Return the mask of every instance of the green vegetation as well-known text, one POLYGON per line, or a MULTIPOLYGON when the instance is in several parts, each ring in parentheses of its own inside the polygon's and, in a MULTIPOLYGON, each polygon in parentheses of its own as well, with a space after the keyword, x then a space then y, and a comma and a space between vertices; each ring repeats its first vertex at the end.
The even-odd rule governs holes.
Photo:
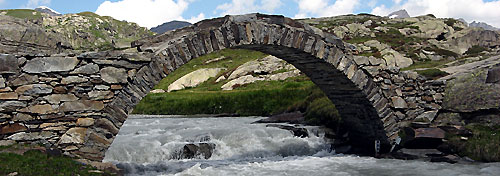
POLYGON ((439 48, 435 46, 431 47, 426 47, 425 49, 426 51, 430 51, 434 52, 439 55, 444 56, 448 56, 455 57, 455 58, 459 57, 459 54, 456 53, 451 51, 439 48))
POLYGON ((399 22, 395 23, 390 23, 382 25, 382 26, 387 27, 389 27, 399 29, 408 28, 415 29, 419 30, 419 27, 417 26, 413 26, 411 25, 415 23, 413 22, 399 22))
MULTIPOLYGON (((284 82, 283 88, 248 90, 220 91, 187 91, 190 90, 158 94, 149 94, 137 105, 133 113, 140 114, 178 114, 182 115, 197 114, 209 114, 236 113, 245 116, 265 116, 285 111, 290 106, 296 102, 305 99, 311 92, 312 86, 307 83, 284 82)), ((256 86, 261 83, 254 83, 256 86)))
POLYGON ((466 51, 465 54, 469 56, 476 56, 480 55, 481 52, 486 51, 487 51, 487 48, 481 46, 475 45, 473 46, 466 51))
POLYGON ((421 70, 416 70, 417 73, 424 76, 428 78, 435 79, 449 75, 449 74, 445 72, 438 69, 432 68, 431 69, 421 70))
POLYGON ((34 10, 28 9, 12 9, 8 10, 0 10, 0 13, 5 12, 7 13, 5 15, 14 17, 19 18, 31 20, 37 20, 42 19, 42 14, 39 12, 34 10))
POLYGON ((310 94, 304 99, 295 103, 287 109, 287 112, 292 112, 296 111, 305 112, 305 119, 308 124, 313 125, 322 125, 328 127, 332 129, 338 129, 340 124, 343 122, 335 106, 328 98, 319 88, 315 86, 312 90, 310 94))
POLYGON ((455 135, 447 136, 449 143, 461 156, 466 156, 478 161, 489 162, 500 162, 500 152, 499 148, 500 144, 500 126, 494 126, 490 127, 476 124, 477 125, 469 125, 465 128, 470 129, 473 135, 464 140, 459 136, 455 135))
POLYGON ((402 70, 402 71, 418 69, 425 68, 433 68, 438 67, 449 62, 448 60, 441 60, 437 61, 429 60, 425 60, 423 61, 418 61, 413 63, 413 64, 408 67, 400 69, 402 70))
POLYGON ((96 169, 89 166, 78 163, 71 158, 62 156, 50 156, 38 150, 29 150, 25 152, 21 155, 13 153, 9 153, 8 149, 9 150, 16 150, 19 146, 0 147, 0 175, 6 175, 11 173, 16 172, 20 175, 27 175, 50 176, 59 175, 63 176, 70 175, 79 175, 83 176, 100 175, 112 175, 108 173, 95 173, 96 169))

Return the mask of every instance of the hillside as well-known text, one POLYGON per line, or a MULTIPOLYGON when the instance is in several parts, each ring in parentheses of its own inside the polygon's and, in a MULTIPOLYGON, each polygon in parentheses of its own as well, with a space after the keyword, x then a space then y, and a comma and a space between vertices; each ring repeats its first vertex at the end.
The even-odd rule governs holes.
POLYGON ((153 33, 146 29, 141 27, 134 23, 116 20, 110 17, 100 16, 91 12, 84 12, 76 14, 68 14, 57 16, 33 10, 23 9, 17 9, 15 10, 0 10, 0 47, 0 52, 5 53, 14 53, 18 52, 27 53, 57 53, 62 50, 103 50, 115 48, 126 48, 130 47, 130 42, 142 38, 153 35, 153 33))
POLYGON ((191 25, 191 23, 183 21, 169 21, 171 22, 167 22, 155 27, 154 27, 149 30, 158 34, 162 34, 168 31, 173 30, 184 27, 191 25))

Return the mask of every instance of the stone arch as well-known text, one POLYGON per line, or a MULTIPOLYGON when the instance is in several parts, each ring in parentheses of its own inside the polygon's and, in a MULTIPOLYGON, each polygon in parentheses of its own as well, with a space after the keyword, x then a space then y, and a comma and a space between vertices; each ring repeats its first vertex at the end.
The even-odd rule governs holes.
POLYGON ((319 86, 334 103, 342 117, 347 117, 346 122, 351 127, 350 134, 351 141, 363 148, 372 149, 375 139, 387 144, 389 135, 394 135, 394 126, 384 126, 382 120, 393 117, 389 101, 383 96, 381 90, 372 78, 362 69, 352 56, 348 55, 350 49, 339 39, 332 35, 305 24, 300 23, 282 16, 274 16, 258 14, 249 15, 231 16, 203 21, 192 26, 154 37, 137 41, 132 44, 140 50, 154 55, 150 65, 138 71, 139 78, 132 81, 122 92, 106 109, 115 116, 121 116, 124 120, 127 115, 140 100, 161 79, 177 68, 195 58, 225 48, 241 48, 255 50, 276 56, 292 64, 308 76, 313 82, 319 86), (147 75, 152 73, 160 74, 160 78, 147 75), (120 112, 121 108, 126 111, 120 112))
POLYGON ((237 16, 229 16, 203 21, 188 27, 133 42, 132 46, 137 48, 139 52, 114 51, 90 52, 79 54, 34 55, 0 55, 0 139, 24 143, 40 143, 61 149, 67 155, 94 160, 102 160, 106 151, 129 114, 140 100, 162 79, 179 67, 194 58, 225 48, 243 48, 261 51, 281 58, 292 64, 304 73, 323 90, 336 106, 339 112, 350 128, 350 139, 357 145, 366 149, 369 154, 373 153, 373 141, 378 140, 387 145, 390 139, 395 137, 400 127, 417 116, 431 113, 440 108, 438 100, 422 102, 427 91, 442 92, 441 84, 429 83, 412 73, 402 73, 396 68, 381 67, 386 63, 380 59, 353 56, 354 48, 332 35, 310 26, 282 16, 255 14, 237 16), (411 105, 405 102, 419 102, 411 105))

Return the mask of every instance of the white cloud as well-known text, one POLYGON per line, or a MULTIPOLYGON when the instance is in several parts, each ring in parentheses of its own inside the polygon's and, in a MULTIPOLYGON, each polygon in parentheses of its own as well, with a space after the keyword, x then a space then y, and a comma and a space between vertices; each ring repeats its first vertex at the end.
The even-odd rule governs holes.
POLYGON ((490 1, 492 2, 486 2, 483 0, 413 0, 409 0, 405 2, 400 4, 396 4, 390 7, 387 7, 383 5, 377 7, 373 9, 371 13, 374 14, 383 16, 387 15, 392 12, 401 9, 406 9, 411 16, 416 16, 428 14, 433 14, 437 17, 445 18, 446 17, 459 18, 463 18, 469 22, 476 21, 486 22, 496 27, 500 27, 500 0, 490 1))
POLYGON ((296 14, 295 18, 314 17, 324 17, 341 15, 353 13, 356 7, 358 7, 360 0, 337 0, 332 4, 327 0, 297 0, 299 6, 299 10, 298 14, 296 14))
POLYGON ((205 17, 204 13, 200 13, 198 16, 194 17, 192 17, 189 19, 187 21, 194 24, 195 23, 205 19, 207 18, 205 17))
MULTIPOLYGON (((102 16, 110 16, 116 19, 120 20, 124 20, 137 23, 141 26, 151 28, 169 21, 175 20, 179 20, 186 21, 182 16, 183 12, 187 9, 189 4, 193 0, 176 0, 178 1, 170 0, 123 0, 115 2, 106 1, 101 4, 96 11, 96 13, 102 16)), ((205 17, 204 14, 201 14, 196 17, 192 17, 189 22, 196 22, 205 17)))
MULTIPOLYGON (((51 0, 30 0, 27 2, 28 3, 24 5, 20 8, 29 8, 31 9, 44 5, 48 6, 49 4, 50 6, 51 0)), ((2 3, 1 1, 0 3, 2 3)))
POLYGON ((231 3, 226 3, 219 5, 216 7, 216 11, 214 11, 214 15, 218 12, 221 12, 218 14, 223 15, 233 15, 251 13, 257 12, 272 13, 278 8, 282 6, 284 4, 279 0, 260 0, 260 1, 259 5, 255 0, 232 0, 231 3))

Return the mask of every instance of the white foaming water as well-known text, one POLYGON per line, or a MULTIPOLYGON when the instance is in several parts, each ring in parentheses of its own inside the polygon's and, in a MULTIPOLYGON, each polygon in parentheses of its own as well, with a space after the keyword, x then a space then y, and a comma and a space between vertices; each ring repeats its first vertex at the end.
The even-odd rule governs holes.
POLYGON ((140 116, 131 116, 125 123, 106 154, 104 162, 113 162, 125 170, 128 175, 279 175, 409 175, 500 175, 500 163, 486 164, 466 165, 395 160, 338 155, 329 152, 329 145, 324 140, 320 131, 317 127, 306 127, 310 133, 309 138, 301 138, 295 137, 288 131, 273 127, 266 127, 266 124, 250 124, 262 117, 194 118, 137 118, 140 116), (188 143, 197 143, 201 141, 216 144, 215 149, 211 158, 207 159, 175 159, 179 151, 188 143), (319 135, 310 134, 312 132, 319 135))

